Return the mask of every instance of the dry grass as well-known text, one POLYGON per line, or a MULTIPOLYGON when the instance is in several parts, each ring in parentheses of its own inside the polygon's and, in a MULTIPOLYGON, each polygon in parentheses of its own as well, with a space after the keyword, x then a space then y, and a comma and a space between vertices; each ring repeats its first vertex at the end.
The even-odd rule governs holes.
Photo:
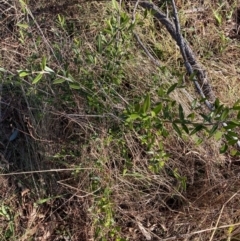
MULTIPOLYGON (((197 94, 185 74, 179 50, 164 28, 150 17, 143 18, 143 11, 138 9, 138 20, 143 22, 134 28, 146 46, 165 68, 159 69, 146 56, 129 31, 123 32, 126 41, 119 43, 120 53, 114 55, 110 47, 101 52, 97 50, 96 41, 100 31, 104 34, 108 26, 106 21, 113 16, 119 17, 113 10, 111 2, 87 1, 29 1, 27 8, 20 5, 20 1, 0 0, 0 28, 2 37, 0 41, 0 67, 8 71, 1 73, 1 136, 0 140, 1 168, 4 175, 0 176, 0 240, 7 240, 148 240, 197 240, 235 241, 240 239, 239 224, 239 160, 228 155, 219 154, 219 142, 205 138, 202 144, 197 144, 198 136, 180 138, 173 131, 171 127, 167 125, 171 135, 165 138, 157 134, 158 130, 153 128, 152 132, 156 134, 156 140, 150 151, 143 142, 144 130, 133 130, 123 122, 122 113, 125 109, 141 101, 147 92, 151 93, 153 103, 158 101, 157 91, 160 85, 168 87, 182 77, 186 84, 186 89, 175 90, 170 96, 183 106, 185 113, 191 113, 191 101, 197 98, 197 94), (47 66, 54 70, 57 75, 68 77, 67 71, 77 80, 79 89, 71 89, 67 83, 53 85, 56 76, 46 76, 36 85, 32 85, 32 75, 20 78, 17 71, 26 70, 37 71, 44 55, 47 60, 47 66), (15 129, 19 130, 18 136, 10 141, 15 129), (58 17, 65 18, 62 27, 58 17)), ((216 1, 205 1, 204 6, 197 1, 179 1, 178 5, 183 33, 197 55, 200 62, 205 66, 217 97, 225 104, 231 106, 239 97, 239 61, 240 57, 239 40, 234 24, 234 10, 239 3, 235 1, 226 1, 221 5, 216 1), (221 17, 221 22, 214 17, 214 13, 221 17), (196 7, 204 9, 195 12, 196 7)), ((130 4, 126 4, 130 9, 124 11, 129 12, 134 7, 130 4)), ((169 6, 165 5, 161 7, 166 10, 169 6)), ((106 38, 112 38, 107 33, 106 38)))

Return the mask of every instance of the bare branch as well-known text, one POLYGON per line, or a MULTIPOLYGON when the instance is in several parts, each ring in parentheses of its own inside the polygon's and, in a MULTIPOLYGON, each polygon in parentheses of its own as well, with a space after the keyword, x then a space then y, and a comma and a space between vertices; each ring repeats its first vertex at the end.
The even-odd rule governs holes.
POLYGON ((148 50, 144 45, 139 37, 136 33, 133 33, 136 39, 140 45, 143 49, 146 54, 155 65, 159 67, 161 66, 160 61, 154 58, 148 50))
MULTIPOLYGON (((199 84, 195 81, 194 83, 199 93, 203 98, 207 97, 211 102, 215 102, 215 96, 210 85, 206 75, 206 71, 203 68, 197 61, 195 57, 193 52, 190 47, 187 43, 186 40, 181 37, 182 39, 182 48, 186 54, 185 66, 187 62, 190 64, 186 66, 189 75, 195 71, 199 82, 199 84), (189 66, 190 65, 192 69, 192 72, 188 66, 189 66)), ((177 33, 176 27, 174 25, 167 17, 157 6, 152 3, 145 1, 141 1, 140 0, 139 5, 148 10, 152 11, 153 15, 163 24, 172 37, 177 43, 179 46, 180 42, 177 33)), ((212 106, 209 101, 206 101, 206 104, 211 111, 212 107, 212 106)))

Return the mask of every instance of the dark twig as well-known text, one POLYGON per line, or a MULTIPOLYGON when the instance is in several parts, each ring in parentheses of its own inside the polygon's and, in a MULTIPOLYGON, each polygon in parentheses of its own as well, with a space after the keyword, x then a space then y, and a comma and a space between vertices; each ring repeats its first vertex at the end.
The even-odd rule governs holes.
POLYGON ((144 45, 139 37, 136 33, 132 33, 134 34, 134 36, 140 45, 143 49, 146 54, 155 65, 159 67, 161 66, 160 61, 154 58, 152 55, 144 45))
MULTIPOLYGON (((185 47, 184 46, 184 40, 181 34, 180 25, 180 21, 179 21, 177 9, 174 0, 172 0, 173 12, 175 26, 176 32, 176 41, 179 47, 184 60, 185 66, 189 75, 193 75, 194 73, 193 67, 191 65, 188 60, 185 47)), ((210 102, 206 99, 205 94, 202 90, 197 81, 195 77, 195 75, 193 79, 193 80, 196 87, 201 96, 205 99, 205 103, 206 105, 209 109, 211 112, 213 109, 213 108, 210 102)))
MULTIPOLYGON (((183 48, 186 55, 185 58, 185 66, 187 62, 188 63, 190 63, 185 67, 190 66, 191 66, 192 71, 191 71, 187 69, 188 73, 190 74, 196 72, 196 75, 198 79, 199 83, 198 84, 196 80, 194 83, 199 93, 204 99, 208 98, 211 102, 215 102, 215 97, 211 87, 208 82, 206 75, 206 73, 203 69, 201 65, 197 62, 192 50, 185 40, 181 36, 181 44, 179 47, 182 45, 182 50, 183 48)), ((148 10, 152 11, 154 16, 164 25, 172 37, 177 43, 179 45, 180 43, 176 28, 173 23, 169 20, 165 14, 161 12, 161 11, 157 6, 152 3, 145 1, 141 1, 140 0, 139 5, 148 10)), ((206 101, 206 104, 210 110, 212 106, 209 101, 206 101)))

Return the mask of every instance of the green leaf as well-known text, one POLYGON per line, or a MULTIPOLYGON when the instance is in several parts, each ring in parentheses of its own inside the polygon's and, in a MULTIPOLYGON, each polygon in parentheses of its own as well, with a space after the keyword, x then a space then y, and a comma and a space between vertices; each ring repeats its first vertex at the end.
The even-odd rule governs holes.
POLYGON ((200 114, 203 118, 204 120, 210 123, 211 123, 211 116, 200 113, 200 114))
POLYGON ((230 140, 229 139, 228 144, 232 146, 236 145, 237 141, 237 140, 232 139, 234 140, 230 140))
POLYGON ((179 106, 179 117, 181 121, 184 121, 185 118, 184 115, 183 109, 180 103, 179 106))
POLYGON ((173 100, 172 102, 171 100, 171 107, 174 107, 177 103, 177 102, 173 100))
POLYGON ((155 117, 156 117, 156 113, 153 111, 150 112, 152 118, 155 117))
POLYGON ((214 106, 216 110, 219 106, 220 104, 220 102, 218 98, 217 98, 215 101, 214 106))
POLYGON ((188 115, 187 118, 192 120, 193 121, 195 117, 195 113, 192 113, 188 115))
POLYGON ((194 100, 193 101, 191 104, 192 109, 195 109, 197 106, 197 102, 198 104, 197 99, 196 99, 194 100))
POLYGON ((214 11, 213 9, 213 14, 215 18, 217 21, 218 25, 221 25, 222 21, 222 17, 218 11, 214 11))
POLYGON ((231 130, 235 128, 235 127, 239 127, 240 126, 240 122, 238 121, 237 121, 231 120, 233 121, 229 121, 225 124, 228 124, 225 126, 224 124, 224 128, 228 130, 228 129, 232 129, 231 130))
POLYGON ((140 103, 138 103, 134 105, 134 108, 135 112, 139 112, 138 113, 142 110, 141 109, 140 103))
POLYGON ((41 66, 42 70, 45 70, 47 58, 46 58, 44 55, 42 59, 41 66))
POLYGON ((183 122, 179 119, 175 119, 174 122, 176 124, 181 124, 183 122))
POLYGON ((200 131, 205 128, 204 125, 200 124, 198 125, 191 131, 190 135, 192 135, 200 131))
POLYGON ((223 134, 223 132, 219 131, 217 131, 214 135, 215 140, 218 141, 222 138, 223 134))
MULTIPOLYGON (((218 108, 215 109, 214 114, 216 116, 217 116, 223 111, 224 107, 224 105, 219 105, 218 108)), ((214 119, 216 119, 216 120, 220 118, 218 117, 214 119)))
POLYGON ((232 109, 235 110, 240 110, 240 100, 237 100, 234 104, 232 109))
POLYGON ((172 115, 169 110, 169 107, 167 106, 163 109, 163 113, 164 119, 167 119, 171 121, 172 119, 172 115))
POLYGON ((198 138, 197 140, 196 138, 196 145, 201 145, 203 143, 203 139, 202 138, 198 138))
POLYGON ((69 84, 70 88, 73 89, 77 90, 81 89, 80 85, 78 84, 69 84))
POLYGON ((142 108, 142 112, 145 113, 149 110, 150 106, 150 96, 148 93, 147 96, 145 98, 142 108))
POLYGON ((119 9, 118 4, 116 0, 112 0, 113 7, 116 11, 117 10, 119 9))
POLYGON ((97 50, 100 54, 102 51, 102 37, 100 33, 97 37, 97 50))
POLYGON ((181 125, 184 131, 188 134, 189 134, 189 130, 187 126, 183 123, 181 123, 181 125))
MULTIPOLYGON (((112 35, 114 31, 113 32, 113 27, 110 19, 106 21, 107 24, 109 28, 108 30, 109 30, 112 35)), ((106 30, 105 29, 105 31, 106 31, 106 30)))
POLYGON ((234 105, 233 110, 240 110, 240 105, 239 106, 235 106, 234 105))
POLYGON ((228 133, 224 135, 224 136, 227 141, 229 145, 234 145, 238 142, 238 138, 235 136, 230 135, 232 134, 229 135, 228 133))
POLYGON ((20 71, 19 73, 19 77, 24 77, 30 75, 30 72, 26 71, 20 71))
POLYGON ((165 97, 166 95, 164 88, 161 86, 158 90, 158 96, 161 97, 165 97))
POLYGON ((8 212, 8 210, 7 212, 8 208, 2 204, 1 211, 1 213, 0 214, 4 216, 7 216, 8 212))
POLYGON ((52 200, 55 198, 60 197, 58 196, 54 197, 52 197, 40 199, 36 201, 36 204, 40 204, 38 205, 43 204, 52 200))
POLYGON ((229 112, 229 108, 226 108, 223 112, 220 117, 220 120, 223 121, 228 117, 229 112))
POLYGON ((237 149, 236 152, 235 151, 234 156, 240 156, 240 153, 237 149))
POLYGON ((228 131, 227 134, 227 135, 232 137, 232 138, 237 140, 238 138, 238 134, 237 133, 232 131, 228 131))
POLYGON ((232 149, 230 152, 231 156, 235 156, 236 155, 238 151, 236 149, 232 149))
POLYGON ((45 66, 44 71, 51 73, 54 73, 54 70, 53 70, 47 66, 45 66))
POLYGON ((66 81, 73 83, 74 81, 74 79, 69 77, 64 79, 66 79, 66 81))
POLYGON ((162 109, 163 106, 162 103, 159 103, 153 110, 153 111, 156 115, 159 114, 159 113, 162 109))
POLYGON ((28 24, 24 23, 17 23, 16 25, 20 27, 21 28, 26 29, 30 26, 28 24))
POLYGON ((229 145, 225 144, 220 148, 220 152, 221 154, 226 152, 228 148, 228 146, 229 145))
POLYGON ((6 72, 6 70, 5 69, 0 67, 0 72, 6 72))
POLYGON ((167 91, 168 96, 172 91, 175 91, 173 90, 177 87, 178 83, 173 84, 167 91))
POLYGON ((168 130, 166 128, 162 127, 161 134, 162 132, 162 136, 166 138, 169 134, 168 130))
MULTIPOLYGON (((127 33, 129 31, 130 32, 134 29, 135 25, 135 21, 134 23, 130 23, 129 28, 128 26, 127 33)), ((139 26, 139 23, 138 24, 139 26)))
POLYGON ((240 110, 240 100, 238 100, 234 105, 232 109, 235 110, 240 110))
POLYGON ((145 20, 148 14, 148 10, 146 8, 144 11, 144 18, 145 20))
POLYGON ((212 135, 214 135, 217 130, 218 126, 218 124, 215 124, 209 132, 209 137, 208 138, 212 137, 212 135))
POLYGON ((27 5, 25 1, 23 0, 19 0, 19 2, 20 2, 22 6, 26 7, 27 5))
POLYGON ((181 138, 182 134, 182 133, 177 124, 173 122, 172 125, 174 129, 178 134, 181 138))
POLYGON ((34 79, 32 83, 33 84, 35 84, 39 82, 43 76, 43 74, 41 73, 37 75, 34 79))
POLYGON ((65 79, 57 79, 53 81, 53 84, 60 84, 66 81, 65 79))

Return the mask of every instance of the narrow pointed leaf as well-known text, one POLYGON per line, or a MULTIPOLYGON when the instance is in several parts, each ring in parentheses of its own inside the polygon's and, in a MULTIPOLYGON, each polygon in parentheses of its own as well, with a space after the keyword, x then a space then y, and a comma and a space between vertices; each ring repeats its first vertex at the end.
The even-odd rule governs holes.
POLYGON ((175 91, 173 90, 177 87, 178 83, 176 83, 171 86, 170 87, 167 91, 168 96, 172 91, 175 91))
POLYGON ((179 117, 181 121, 184 121, 184 114, 183 109, 180 103, 179 105, 179 117))
POLYGON ((44 71, 51 73, 54 73, 54 70, 53 70, 47 66, 45 66, 44 71))
POLYGON ((233 110, 240 110, 240 100, 238 100, 238 101, 234 103, 233 110))
POLYGON ((176 125, 173 121, 172 125, 174 129, 178 134, 180 136, 182 136, 182 132, 181 131, 177 125, 177 123, 176 125))
POLYGON ((79 90, 81 87, 77 84, 69 84, 70 88, 72 89, 79 90))
POLYGON ((208 138, 212 137, 212 134, 213 136, 216 132, 218 128, 218 124, 216 124, 216 126, 215 124, 209 132, 209 137, 208 138))
POLYGON ((228 116, 229 112, 229 110, 230 109, 226 108, 221 115, 220 119, 221 121, 225 120, 228 116))
POLYGON ((153 113, 154 111, 156 115, 159 114, 159 113, 162 109, 163 105, 162 107, 162 103, 160 103, 153 109, 153 113))
POLYGON ((150 106, 150 96, 148 93, 147 96, 145 98, 142 109, 142 112, 145 113, 149 110, 150 106))
POLYGON ((41 73, 37 75, 34 79, 32 83, 32 84, 36 84, 40 81, 43 76, 43 74, 41 73))
POLYGON ((97 49, 100 54, 102 51, 102 37, 100 33, 97 38, 97 49))
POLYGON ((189 130, 187 126, 183 123, 181 123, 181 125, 184 131, 188 134, 189 134, 189 130))
POLYGON ((57 79, 53 81, 53 84, 60 84, 66 81, 65 79, 57 79))
POLYGON ((204 126, 200 124, 198 125, 191 131, 190 135, 192 135, 198 132, 203 129, 204 129, 204 126))
POLYGON ((19 74, 20 77, 24 77, 29 75, 30 73, 27 71, 20 71, 19 74))
POLYGON ((42 70, 44 70, 46 66, 46 62, 47 60, 45 56, 44 55, 42 59, 41 66, 42 70))
POLYGON ((227 143, 226 145, 225 143, 220 149, 220 153, 225 153, 227 151, 228 147, 227 143))

